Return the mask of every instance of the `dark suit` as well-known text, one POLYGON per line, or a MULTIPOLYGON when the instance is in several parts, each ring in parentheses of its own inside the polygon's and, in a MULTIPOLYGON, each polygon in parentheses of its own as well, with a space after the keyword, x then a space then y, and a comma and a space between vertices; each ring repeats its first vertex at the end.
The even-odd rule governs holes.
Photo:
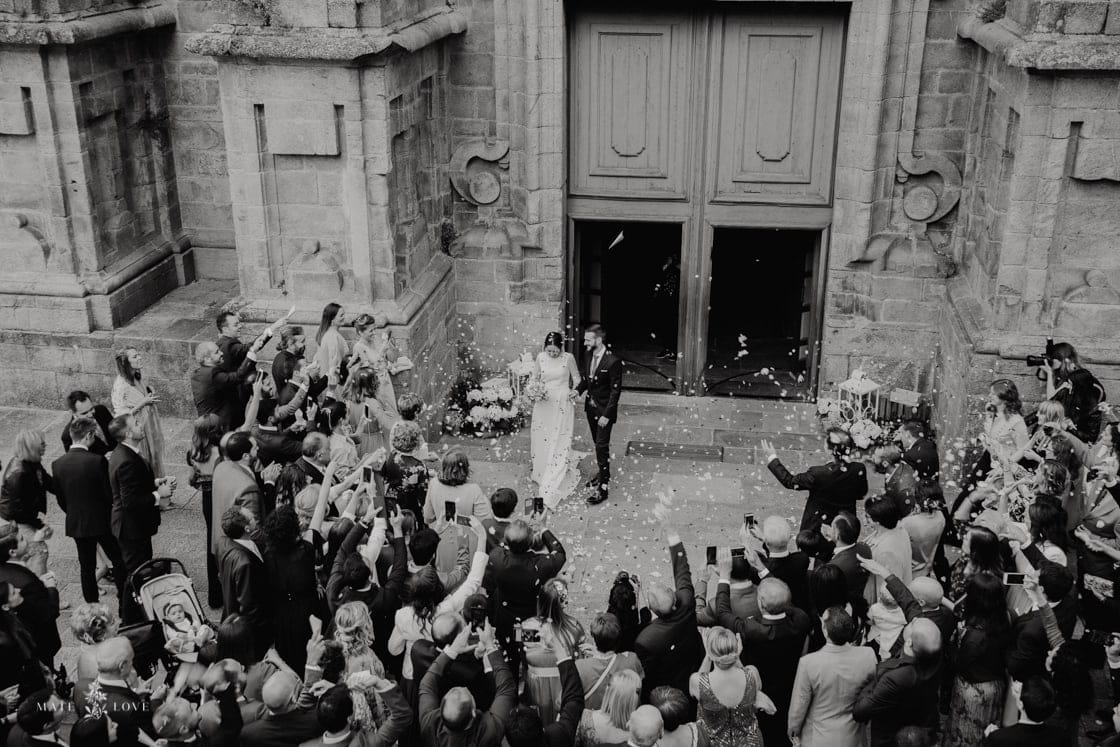
POLYGON ((316 713, 316 709, 312 707, 307 709, 300 708, 281 714, 266 713, 263 717, 245 726, 241 732, 241 744, 245 747, 274 747, 281 744, 295 747, 308 740, 321 736, 322 732, 316 713))
POLYGON ((516 704, 517 694, 517 682, 508 665, 497 651, 489 654, 496 695, 490 709, 484 712, 477 711, 467 730, 451 735, 444 724, 441 703, 443 693, 442 680, 451 660, 442 653, 431 666, 419 685, 419 721, 422 745, 470 745, 474 747, 499 747, 503 743, 505 722, 516 704))
MULTIPOLYGON (((92 411, 92 416, 100 428, 100 437, 95 439, 89 450, 99 456, 104 456, 109 453, 117 446, 117 442, 109 434, 109 424, 113 418, 111 411, 102 404, 94 404, 92 411)), ((66 451, 72 447, 72 441, 69 431, 70 425, 77 416, 72 414, 70 419, 62 431, 61 440, 66 451)))
POLYGON ((57 588, 47 588, 42 580, 26 567, 9 561, 0 563, 0 582, 5 582, 19 589, 24 601, 14 609, 14 613, 30 634, 35 643, 35 653, 42 662, 53 666, 53 661, 61 646, 57 623, 59 612, 59 596, 57 588))
POLYGON ((939 657, 933 661, 919 662, 909 655, 884 660, 878 665, 874 679, 867 683, 857 697, 852 711, 854 719, 859 723, 870 722, 870 743, 872 747, 889 747, 895 743, 895 736, 900 729, 910 725, 936 729, 938 722, 939 657))
POLYGON ((272 364, 272 378, 277 392, 284 388, 286 384, 290 381, 299 361, 302 358, 284 350, 280 350, 275 354, 272 364))
POLYGON ((81 446, 72 448, 51 464, 57 502, 66 515, 65 534, 74 539, 77 549, 83 598, 87 603, 99 602, 99 594, 96 576, 96 547, 100 545, 113 565, 119 600, 124 599, 125 570, 118 545, 111 531, 110 522, 113 500, 107 460, 81 446))
POLYGON ((244 422, 244 405, 241 392, 243 385, 254 369, 255 361, 245 356, 239 368, 231 371, 215 366, 201 366, 192 373, 191 382, 194 405, 199 416, 214 414, 218 415, 223 430, 230 430, 244 422))
MULTIPOLYGON (((455 686, 465 687, 474 695, 476 706, 479 710, 486 711, 491 707, 495 696, 495 686, 492 678, 485 676, 482 661, 472 656, 462 656, 451 661, 444 673, 441 682, 443 693, 455 686)), ((420 682, 442 652, 433 641, 422 639, 414 642, 411 651, 414 681, 420 682)))
MULTIPOLYGON (((849 601, 855 604, 861 604, 864 598, 864 590, 869 574, 858 561, 858 556, 867 559, 872 559, 872 554, 869 548, 863 542, 858 542, 854 545, 843 549, 835 553, 829 563, 840 568, 844 575, 847 585, 849 601)), ((862 604, 862 609, 866 609, 866 605, 862 604)), ((817 611, 823 613, 823 610, 817 611)))
MULTIPOLYGON (((394 687, 379 694, 389 712, 388 716, 376 731, 351 731, 351 737, 347 741, 330 743, 335 747, 346 745, 350 747, 392 747, 405 735, 413 720, 413 713, 399 687, 394 687)), ((322 736, 302 742, 300 747, 326 747, 327 743, 322 736)))
POLYGON ((807 637, 812 626, 807 613, 795 607, 790 607, 782 619, 745 619, 737 617, 731 611, 729 585, 720 582, 715 600, 716 613, 720 625, 736 632, 743 641, 742 659, 744 663, 756 666, 760 677, 765 683, 765 692, 776 705, 776 713, 771 716, 760 713, 758 717, 765 745, 789 745, 787 722, 796 671, 807 637))
POLYGON ((903 461, 912 467, 920 481, 935 481, 939 479, 940 464, 936 444, 928 438, 918 438, 903 455, 903 461))
POLYGON ((683 544, 678 543, 669 548, 675 583, 675 605, 673 611, 652 621, 638 634, 634 647, 645 673, 643 681, 643 702, 648 702, 649 693, 658 686, 668 685, 689 693, 689 676, 697 671, 704 655, 703 645, 696 622, 694 591, 686 552, 683 544))
POLYGON ((1006 661, 1008 674, 1016 681, 1023 682, 1033 676, 1046 676, 1045 662, 1050 649, 1048 640, 1041 616, 1037 610, 1032 610, 1014 620, 1011 630, 1011 644, 1007 650, 1006 661))
POLYGON ((905 517, 913 511, 917 495, 918 481, 915 471, 910 465, 904 462, 900 462, 885 479, 883 493, 897 505, 901 516, 905 517))
POLYGON ((272 640, 272 629, 269 578, 262 554, 260 558, 246 547, 224 536, 224 542, 220 545, 219 570, 223 603, 223 617, 238 613, 248 619, 253 630, 255 646, 259 656, 266 652, 272 640))
MULTIPOLYGON (((605 350, 594 371, 586 371, 575 391, 582 394, 586 392, 585 410, 594 444, 600 485, 606 486, 610 481, 609 446, 611 430, 618 417, 618 405, 622 386, 623 362, 610 351, 605 350), (605 417, 610 421, 604 426, 600 426, 597 420, 601 417, 605 417)), ((593 356, 588 365, 594 360, 593 356)))
MULTIPOLYGON (((239 339, 220 334, 216 344, 222 355, 222 362, 218 367, 221 372, 236 374, 242 369, 251 348, 239 339)), ((251 395, 251 384, 242 378, 233 391, 232 397, 238 404, 233 413, 231 428, 240 427, 244 421, 244 411, 251 395)))
POLYGON ((138 567, 152 558, 152 536, 156 534, 161 522, 160 510, 157 503, 155 477, 148 463, 128 444, 122 443, 113 452, 109 460, 109 476, 113 499, 111 514, 111 529, 119 544, 126 573, 130 574, 138 567))
POLYGON ((791 474, 777 458, 769 461, 768 468, 785 488, 795 490, 807 490, 809 495, 806 501, 800 528, 816 530, 824 523, 830 523, 837 513, 844 511, 856 513, 856 502, 865 497, 868 489, 865 466, 857 462, 835 462, 811 467, 806 471, 796 475, 791 474))
MULTIPOLYGON (((905 584, 897 577, 892 575, 887 578, 886 583, 887 590, 894 598, 903 612, 908 623, 919 617, 928 619, 937 626, 941 635, 942 649, 946 650, 955 632, 957 624, 953 611, 940 604, 932 610, 924 610, 905 584)), ((894 656, 901 655, 904 645, 903 636, 899 635, 888 654, 881 654, 885 659, 887 655, 894 656)))
POLYGON ((150 737, 155 738, 155 733, 152 721, 154 711, 149 695, 138 693, 127 687, 116 684, 105 684, 97 680, 79 681, 74 690, 74 701, 79 716, 90 715, 92 708, 108 715, 119 727, 117 744, 135 744, 137 730, 142 731, 150 737))
POLYGON ((995 730, 983 739, 981 747, 1022 747, 1026 744, 1030 747, 1068 747, 1069 743, 1067 733, 1057 725, 1045 723, 1035 725, 1017 724, 995 730))
POLYGON ((288 431, 273 427, 254 425, 250 433, 257 442, 258 448, 258 459, 262 465, 267 466, 273 463, 289 464, 299 460, 302 455, 302 439, 292 437, 288 431))
POLYGON ((809 558, 804 552, 796 551, 782 557, 763 556, 762 560, 772 577, 782 580, 790 589, 792 606, 804 611, 810 609, 808 593, 808 576, 809 558))
POLYGON ((505 519, 500 519, 496 518, 481 519, 486 532, 487 539, 485 551, 489 554, 494 549, 504 544, 504 538, 505 532, 513 518, 505 519))

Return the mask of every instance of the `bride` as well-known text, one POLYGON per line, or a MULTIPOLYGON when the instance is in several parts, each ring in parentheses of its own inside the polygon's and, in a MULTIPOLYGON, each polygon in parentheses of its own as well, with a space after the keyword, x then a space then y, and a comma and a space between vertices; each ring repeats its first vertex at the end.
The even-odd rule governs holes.
POLYGON ((537 485, 537 495, 543 498, 547 507, 552 508, 575 487, 574 481, 568 478, 576 473, 570 463, 574 416, 574 405, 569 398, 570 391, 579 384, 581 378, 574 356, 562 350, 563 336, 558 332, 551 332, 546 336, 542 352, 537 355, 535 377, 544 393, 542 398, 534 404, 532 415, 531 439, 532 479, 537 485))

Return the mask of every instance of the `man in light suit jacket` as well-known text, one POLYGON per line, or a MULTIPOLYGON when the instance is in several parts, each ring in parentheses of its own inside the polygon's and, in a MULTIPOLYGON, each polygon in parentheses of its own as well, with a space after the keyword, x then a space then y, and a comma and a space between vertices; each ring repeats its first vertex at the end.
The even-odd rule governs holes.
POLYGON ((231 507, 243 507, 252 510, 258 521, 262 520, 259 483, 250 466, 256 456, 256 443, 246 432, 238 431, 227 435, 223 440, 224 461, 220 462, 214 469, 212 486, 211 525, 211 552, 220 544, 222 515, 231 507))
POLYGON ((152 539, 161 523, 160 500, 171 496, 174 487, 169 478, 155 478, 150 466, 140 453, 140 446, 144 437, 143 423, 129 414, 115 417, 110 426, 110 435, 120 443, 110 456, 109 473, 113 499, 111 515, 111 529, 119 544, 126 574, 130 574, 141 565, 152 558, 152 539))
POLYGON ((68 452, 53 462, 52 471, 57 501, 66 515, 65 534, 74 539, 77 549, 83 598, 88 603, 99 602, 99 591, 96 576, 97 546, 102 548, 112 564, 119 602, 124 600, 125 572, 118 545, 111 532, 110 522, 113 500, 107 460, 93 451, 93 445, 97 442, 99 425, 91 418, 78 417, 71 421, 69 427, 71 446, 68 452))
POLYGON ((703 646, 696 621, 694 590, 686 552, 678 533, 669 523, 668 510, 660 504, 653 509, 666 535, 674 576, 675 590, 658 585, 648 590, 649 606, 657 617, 638 634, 634 649, 645 672, 642 697, 647 701, 650 692, 656 687, 668 685, 687 693, 690 676, 697 671, 704 656, 703 646))
POLYGON ((938 725, 938 694, 942 644, 940 632, 933 622, 925 618, 916 618, 907 625, 903 632, 904 647, 902 656, 887 659, 879 664, 874 678, 866 684, 857 697, 852 712, 854 719, 861 723, 870 722, 870 747, 892 747, 897 731, 906 726, 916 726, 936 729, 938 725))
POLYGON ((820 617, 827 642, 821 650, 807 655, 799 661, 794 682, 788 717, 788 734, 791 739, 799 738, 802 747, 862 747, 866 744, 864 726, 855 722, 852 712, 856 696, 875 675, 876 657, 869 647, 850 645, 857 632, 856 622, 843 607, 831 607, 820 617))

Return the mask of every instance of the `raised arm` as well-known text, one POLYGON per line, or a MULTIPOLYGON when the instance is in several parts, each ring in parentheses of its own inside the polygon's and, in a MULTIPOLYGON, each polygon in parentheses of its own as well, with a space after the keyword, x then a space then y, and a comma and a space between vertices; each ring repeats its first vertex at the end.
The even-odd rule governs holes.
MULTIPOLYGON (((390 681, 382 680, 376 689, 389 713, 375 732, 360 732, 357 741, 358 747, 392 747, 405 735, 413 719, 412 709, 398 686, 390 681)), ((355 744, 352 740, 351 745, 355 744)))

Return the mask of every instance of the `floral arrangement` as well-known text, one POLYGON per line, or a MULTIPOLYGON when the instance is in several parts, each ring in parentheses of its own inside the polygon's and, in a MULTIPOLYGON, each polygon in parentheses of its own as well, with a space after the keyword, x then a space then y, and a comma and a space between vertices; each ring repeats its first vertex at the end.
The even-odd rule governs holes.
POLYGON ((479 384, 471 380, 462 380, 456 384, 451 393, 451 400, 445 420, 445 426, 456 426, 461 432, 479 435, 497 433, 508 433, 516 430, 522 425, 524 408, 516 401, 514 390, 507 384, 479 384))
POLYGON ((866 418, 862 418, 840 426, 848 431, 856 448, 867 450, 882 444, 884 432, 880 425, 874 421, 866 418))
POLYGON ((841 428, 850 434, 854 447, 863 451, 869 451, 886 442, 887 433, 879 423, 872 419, 856 413, 850 404, 836 399, 820 398, 817 404, 817 414, 825 428, 841 428))
POLYGON ((534 377, 529 380, 523 389, 523 398, 526 403, 530 404, 542 401, 547 398, 547 391, 543 382, 539 379, 534 377))

